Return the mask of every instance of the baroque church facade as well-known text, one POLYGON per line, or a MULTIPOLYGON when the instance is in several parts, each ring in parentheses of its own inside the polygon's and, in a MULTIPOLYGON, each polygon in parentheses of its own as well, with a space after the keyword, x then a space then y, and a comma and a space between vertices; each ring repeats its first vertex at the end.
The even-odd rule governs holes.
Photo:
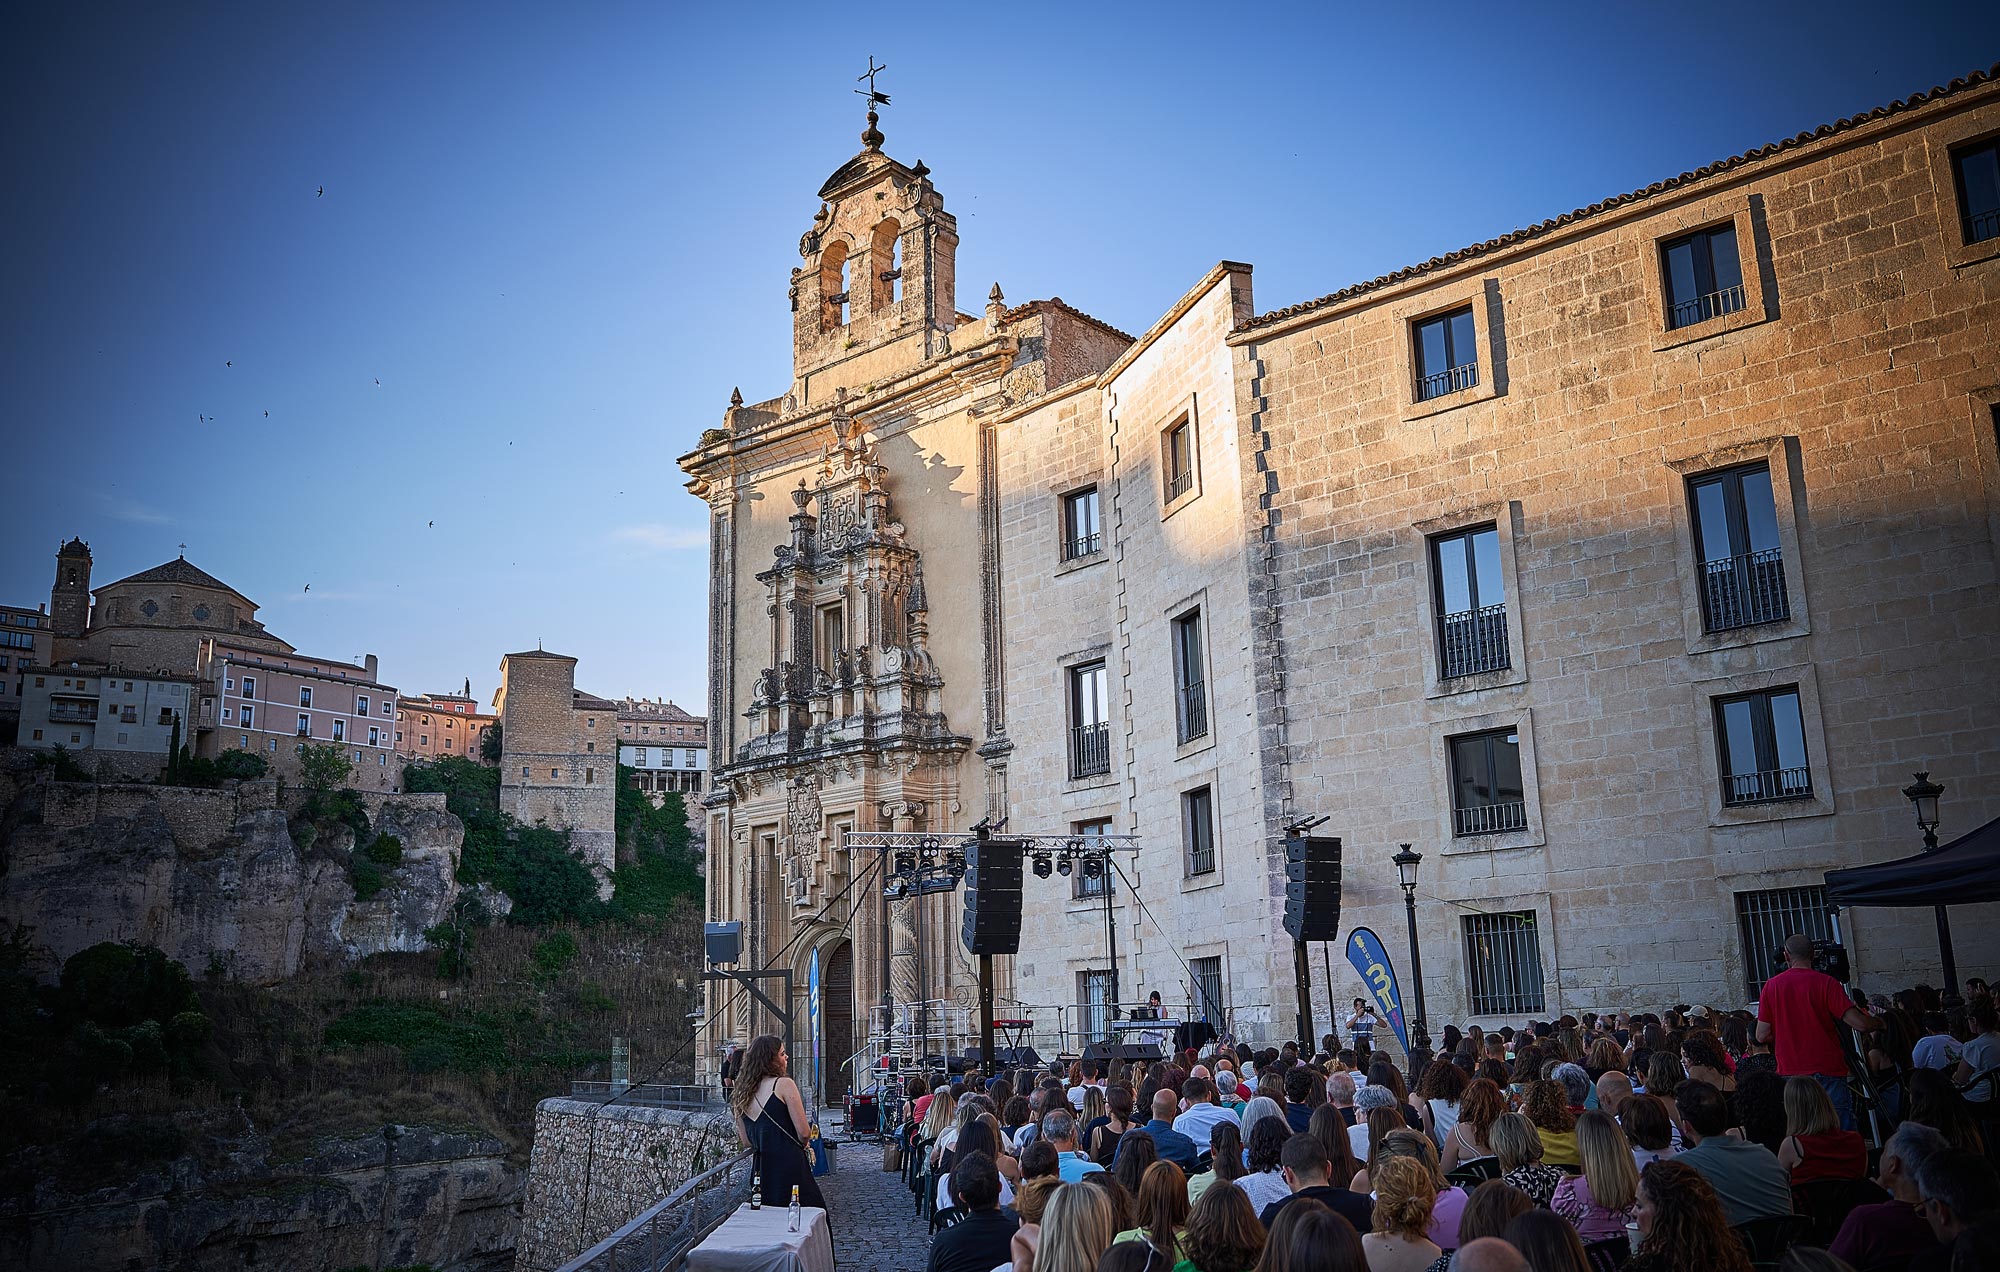
MULTIPOLYGON (((1921 845, 1900 788, 1918 768, 1947 784, 1947 839, 2000 816, 2000 429, 2000 233, 1982 236, 1976 166, 2000 132, 2000 86, 1983 74, 1306 303, 1259 314, 1247 265, 1222 261, 1137 338, 1056 300, 955 307, 956 225, 926 167, 890 158, 872 115, 862 151, 827 178, 789 281, 795 369, 783 393, 730 407, 681 463, 711 512, 709 918, 745 923, 744 967, 822 967, 826 1062, 857 1051, 873 1004, 975 1000, 956 894, 880 902, 871 852, 841 850, 843 830, 963 833, 988 818, 1015 832, 1138 835, 1111 880, 1029 877, 1021 954, 998 960, 1001 1015, 1033 1013, 1042 1050, 1103 1034, 1113 967, 1126 1005, 1158 989, 1171 1010, 1256 1041, 1293 1036, 1294 961, 1283 929, 1283 828, 1317 814, 1344 843, 1342 932, 1365 923, 1384 936, 1414 1008, 1394 852, 1421 851, 1415 915, 1429 1022, 1511 1023, 1573 1011, 1748 1001, 1790 929, 1844 940, 1865 983, 1903 984, 1936 964, 1930 918, 1895 910, 1827 912, 1825 870, 1908 855, 1921 845)), ((1337 951, 1313 951, 1315 1031, 1359 988, 1337 951)), ((704 1057, 770 1023, 715 986, 704 1057)), ((1961 968, 2000 955, 1976 909, 1959 924, 1961 968)))

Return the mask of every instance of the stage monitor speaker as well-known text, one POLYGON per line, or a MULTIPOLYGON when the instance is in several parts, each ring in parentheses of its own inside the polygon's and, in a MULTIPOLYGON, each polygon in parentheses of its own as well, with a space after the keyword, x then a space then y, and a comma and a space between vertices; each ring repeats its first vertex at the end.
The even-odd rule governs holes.
POLYGON ((1327 836, 1294 836, 1284 839, 1287 883, 1284 928, 1294 941, 1338 941, 1341 893, 1341 839, 1327 836))
POLYGON ((1106 1061, 1116 1058, 1113 1045, 1102 1042, 1094 1042, 1086 1045, 1079 1059, 1086 1061, 1106 1061))
POLYGON ((725 922, 709 922, 704 924, 705 957, 709 965, 733 965, 740 962, 743 924, 739 921, 725 922))
POLYGON ((1019 840, 977 839, 967 842, 962 942, 969 953, 976 955, 1008 955, 1018 953, 1020 946, 1024 846, 1019 840))
POLYGON ((1120 1043, 1115 1046, 1113 1058, 1123 1061, 1148 1063, 1164 1059, 1164 1052, 1158 1043, 1120 1043))
POLYGON ((1032 1045, 1012 1048, 999 1048, 996 1053, 998 1064, 1000 1068, 1039 1068, 1043 1062, 1036 1049, 1032 1045))

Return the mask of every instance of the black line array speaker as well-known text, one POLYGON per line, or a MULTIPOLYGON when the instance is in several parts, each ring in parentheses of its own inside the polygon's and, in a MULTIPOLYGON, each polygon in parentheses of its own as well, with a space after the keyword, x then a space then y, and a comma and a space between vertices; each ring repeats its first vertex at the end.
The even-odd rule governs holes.
POLYGON ((962 940, 967 952, 976 955, 1010 955, 1019 952, 1022 915, 1024 845, 1018 840, 986 839, 967 842, 962 940))
POLYGON ((1316 836, 1295 836, 1284 839, 1287 878, 1284 929, 1296 941, 1338 941, 1341 893, 1341 841, 1338 837, 1316 836))

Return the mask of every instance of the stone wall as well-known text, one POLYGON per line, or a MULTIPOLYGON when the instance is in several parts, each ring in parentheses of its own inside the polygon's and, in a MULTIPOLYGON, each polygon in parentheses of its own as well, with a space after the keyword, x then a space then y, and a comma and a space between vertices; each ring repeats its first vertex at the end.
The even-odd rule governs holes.
POLYGON ((731 1157, 739 1150, 730 1116, 722 1109, 690 1110, 602 1104, 596 1101, 550 1098, 537 1105, 532 1153, 516 1263, 517 1272, 549 1272, 599 1241, 693 1177, 731 1157))

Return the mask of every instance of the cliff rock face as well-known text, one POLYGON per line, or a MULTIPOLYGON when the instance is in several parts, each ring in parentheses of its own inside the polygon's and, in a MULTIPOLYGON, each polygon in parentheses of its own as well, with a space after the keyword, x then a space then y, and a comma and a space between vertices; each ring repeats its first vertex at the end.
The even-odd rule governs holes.
MULTIPOLYGON (((76 1164, 45 1163, 32 1196, 0 1204, 0 1265, 28 1272, 170 1267, 182 1272, 234 1271, 249 1266, 301 1269, 428 1264, 444 1272, 491 1272, 511 1266, 525 1171, 507 1160, 500 1141, 419 1127, 389 1127, 380 1133, 320 1141, 300 1161, 272 1162, 269 1142, 248 1129, 203 1136, 192 1151, 148 1167, 112 1186, 93 1188, 76 1164)), ((114 1140, 124 1127, 98 1127, 114 1140)))
POLYGON ((441 795, 370 798, 373 828, 402 841, 402 863, 386 874, 384 888, 365 902, 356 900, 343 861, 354 846, 345 826, 304 852, 293 843, 291 823, 272 783, 246 783, 234 790, 50 784, 19 796, 43 802, 39 815, 12 816, 0 852, 0 922, 28 924, 36 941, 61 960, 97 942, 133 940, 155 945, 200 976, 216 961, 232 975, 261 984, 291 977, 305 960, 358 958, 375 952, 423 950, 425 929, 443 920, 458 891, 455 877, 463 825, 443 809, 441 795))

